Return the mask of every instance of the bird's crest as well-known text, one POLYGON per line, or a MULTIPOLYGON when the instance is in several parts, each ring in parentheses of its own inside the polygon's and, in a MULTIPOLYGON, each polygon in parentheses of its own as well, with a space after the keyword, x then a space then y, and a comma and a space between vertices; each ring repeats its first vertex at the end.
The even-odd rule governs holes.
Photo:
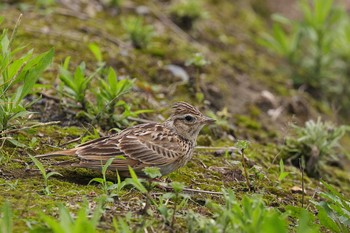
POLYGON ((195 115, 202 115, 200 111, 198 109, 191 105, 187 103, 182 101, 183 102, 176 102, 172 107, 174 116, 175 115, 189 114, 188 113, 195 115))

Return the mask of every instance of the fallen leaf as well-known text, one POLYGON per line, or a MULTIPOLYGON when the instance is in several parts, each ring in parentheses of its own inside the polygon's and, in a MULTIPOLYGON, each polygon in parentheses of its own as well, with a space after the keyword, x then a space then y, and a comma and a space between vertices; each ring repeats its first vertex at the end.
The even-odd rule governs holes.
MULTIPOLYGON (((301 187, 297 186, 293 186, 291 189, 292 194, 293 193, 297 193, 301 194, 303 191, 301 187)), ((306 193, 306 191, 304 190, 305 195, 306 193)))

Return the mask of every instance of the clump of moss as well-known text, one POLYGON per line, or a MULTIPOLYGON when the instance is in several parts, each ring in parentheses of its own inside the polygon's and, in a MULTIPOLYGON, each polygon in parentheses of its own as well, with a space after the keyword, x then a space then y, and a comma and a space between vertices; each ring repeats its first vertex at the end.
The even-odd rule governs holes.
POLYGON ((254 120, 248 116, 242 115, 236 115, 236 121, 237 125, 243 126, 249 129, 252 129, 257 130, 261 129, 261 124, 258 122, 254 120))

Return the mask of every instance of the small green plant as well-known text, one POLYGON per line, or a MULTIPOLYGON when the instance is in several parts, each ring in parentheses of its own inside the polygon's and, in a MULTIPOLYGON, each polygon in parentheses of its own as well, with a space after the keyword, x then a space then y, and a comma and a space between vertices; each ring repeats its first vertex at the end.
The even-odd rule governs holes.
POLYGON ((131 107, 123 101, 120 98, 132 89, 134 81, 126 77, 119 79, 114 69, 110 67, 106 68, 102 58, 102 54, 99 47, 95 44, 90 44, 90 49, 98 61, 98 68, 89 76, 86 75, 86 69, 84 61, 77 67, 74 73, 70 72, 69 69, 70 57, 66 58, 63 65, 60 68, 60 74, 59 76, 62 82, 60 86, 60 92, 65 96, 75 101, 78 104, 73 104, 74 107, 79 107, 82 111, 76 116, 92 121, 92 123, 97 123, 101 126, 118 127, 128 123, 127 118, 131 116, 135 117, 139 114, 150 111, 149 110, 131 111, 131 107), (99 76, 96 81, 97 87, 91 90, 90 83, 95 76, 99 76), (116 107, 124 109, 124 111, 116 115, 116 107), (89 98, 88 102, 87 96, 96 98, 89 98))
POLYGON ((145 181, 143 179, 139 179, 136 174, 134 170, 130 167, 129 166, 129 170, 130 176, 132 178, 127 178, 125 181, 129 184, 130 184, 134 187, 139 191, 142 193, 147 193, 147 188, 146 190, 145 186, 141 183, 145 181))
POLYGON ((28 145, 29 148, 33 150, 37 147, 38 143, 39 143, 38 138, 34 137, 32 137, 28 145))
POLYGON ((91 131, 87 131, 86 135, 82 136, 81 141, 82 144, 91 140, 93 140, 99 138, 100 138, 100 136, 99 131, 95 128, 94 127, 91 131))
POLYGON ((117 106, 125 106, 124 101, 120 101, 120 97, 128 92, 132 89, 133 85, 133 81, 126 77, 126 78, 119 80, 115 71, 111 68, 109 68, 107 76, 104 80, 102 77, 99 81, 99 87, 95 94, 97 103, 95 107, 94 112, 96 112, 96 120, 101 121, 107 119, 109 125, 113 125, 113 123, 122 120, 120 116, 115 116, 114 114, 117 106))
POLYGON ((171 6, 170 13, 172 18, 177 25, 186 30, 190 30, 193 26, 194 23, 200 19, 204 18, 207 14, 203 9, 202 4, 201 6, 201 1, 197 0, 180 0, 171 6))
POLYGON ((205 66, 209 64, 209 61, 207 61, 202 53, 195 53, 191 58, 187 60, 185 64, 187 65, 185 66, 189 66, 192 65, 196 67, 196 68, 200 68, 205 66))
MULTIPOLYGON (((59 206, 59 216, 60 220, 58 221, 57 219, 45 214, 42 214, 42 218, 44 222, 50 230, 54 233, 93 233, 97 232, 99 221, 103 212, 102 207, 101 201, 97 203, 97 204, 93 212, 91 217, 89 217, 89 208, 87 204, 82 207, 77 214, 76 218, 73 218, 71 214, 67 208, 62 205, 59 206)), ((41 229, 41 232, 47 232, 43 230, 45 229, 41 229)))
POLYGON ((315 213, 310 212, 306 209, 301 207, 293 206, 286 206, 286 214, 287 212, 289 217, 295 219, 295 220, 297 224, 296 231, 294 232, 301 233, 307 232, 310 233, 318 233, 320 232, 320 228, 319 224, 315 224, 316 218, 314 214, 315 213))
POLYGON ((160 171, 158 167, 147 167, 143 169, 143 171, 146 175, 152 179, 158 178, 162 176, 161 175, 160 171))
POLYGON ((273 31, 271 35, 264 34, 264 39, 260 41, 262 45, 275 52, 286 59, 290 69, 292 79, 296 87, 305 84, 312 88, 321 88, 321 85, 327 85, 327 79, 329 79, 327 71, 332 65, 333 60, 332 47, 334 41, 338 33, 327 33, 334 29, 338 24, 343 16, 342 12, 333 6, 333 0, 315 1, 300 0, 300 8, 303 14, 303 19, 301 22, 290 20, 278 15, 274 15, 273 31), (290 26, 290 32, 286 33, 282 26, 290 26))
MULTIPOLYGON (((7 165, 9 163, 16 153, 16 151, 10 152, 6 150, 2 149, 2 146, 0 149, 0 165, 7 165)), ((18 141, 16 140, 12 141, 13 144, 16 145, 18 141)), ((7 137, 3 138, 5 140, 11 140, 11 138, 5 138, 7 137)))
POLYGON ((319 224, 315 224, 316 218, 322 227, 330 232, 345 233, 350 233, 350 204, 349 200, 345 196, 340 193, 332 186, 328 184, 323 181, 321 181, 328 191, 326 192, 320 192, 320 196, 324 200, 319 202, 314 200, 310 201, 317 207, 317 216, 305 209, 300 207, 290 206, 285 207, 289 213, 289 216, 297 220, 298 222, 297 232, 309 232, 313 233, 320 232, 320 228, 319 224))
POLYGON ((19 182, 18 178, 17 180, 11 182, 9 181, 3 184, 0 184, 0 186, 9 187, 5 190, 9 191, 7 190, 15 190, 17 187, 19 182))
POLYGON ((104 63, 103 58, 101 50, 99 46, 95 43, 90 43, 88 46, 90 51, 92 52, 97 61, 98 65, 98 67, 104 67, 105 65, 105 61, 104 63))
MULTIPOLYGON (((125 181, 129 184, 133 186, 143 194, 145 195, 146 199, 146 205, 142 211, 143 213, 147 213, 148 210, 151 204, 157 206, 157 204, 154 198, 152 198, 151 193, 157 182, 153 182, 152 180, 139 179, 136 174, 134 170, 130 167, 129 166, 129 171, 131 178, 127 178, 125 181)), ((156 178, 161 176, 161 174, 158 167, 147 167, 143 169, 143 172, 152 179, 156 178)))
POLYGON ((62 66, 60 66, 59 71, 59 77, 63 84, 60 86, 61 92, 67 97, 76 101, 79 105, 75 104, 84 110, 88 109, 86 97, 86 92, 93 77, 97 74, 99 70, 98 70, 88 77, 86 74, 86 66, 83 61, 76 69, 74 73, 70 72, 69 69, 70 57, 67 57, 64 62, 62 66))
POLYGON ((348 15, 347 15, 342 19, 342 23, 340 25, 339 36, 336 37, 335 42, 335 50, 340 56, 343 61, 346 62, 350 61, 350 43, 349 45, 350 39, 350 26, 348 22, 350 21, 350 19, 348 15))
POLYGON ((325 201, 318 202, 312 201, 316 206, 318 211, 317 217, 322 225, 333 232, 342 233, 350 233, 350 203, 349 199, 344 196, 340 193, 333 187, 325 182, 322 181, 322 183, 328 190, 328 192, 321 192, 320 195, 325 201))
POLYGON ((131 220, 131 212, 129 212, 124 216, 118 216, 118 217, 113 219, 113 226, 115 230, 115 232, 130 233, 138 232, 133 229, 132 230, 129 223, 131 220))
POLYGON ((169 225, 171 229, 174 229, 175 225, 176 218, 176 214, 179 209, 180 208, 184 208, 187 204, 190 197, 188 194, 181 193, 185 187, 183 183, 177 182, 172 182, 171 185, 173 192, 168 192, 164 194, 163 194, 159 200, 158 210, 161 214, 163 218, 165 223, 169 225), (166 204, 169 200, 173 200, 173 204, 172 208, 169 208, 167 204, 166 204))
POLYGON ((295 137, 288 137, 282 149, 282 155, 285 160, 291 160, 294 166, 300 167, 300 160, 304 160, 305 170, 308 175, 314 177, 318 177, 319 175, 320 164, 332 158, 336 153, 336 149, 340 149, 339 141, 350 128, 349 126, 343 126, 337 127, 329 122, 323 122, 318 117, 317 121, 311 120, 306 122, 304 127, 294 126, 295 133, 295 137))
POLYGON ((12 210, 9 203, 7 202, 5 202, 2 206, 0 214, 0 232, 3 233, 12 233, 13 231, 13 215, 12 210))
POLYGON ((339 35, 336 36, 334 49, 333 51, 338 55, 338 59, 336 59, 337 63, 339 69, 332 72, 333 80, 332 85, 329 85, 329 99, 336 103, 341 107, 340 111, 346 116, 348 116, 350 112, 348 107, 346 107, 350 105, 350 92, 349 88, 347 88, 350 84, 350 75, 349 77, 350 71, 350 16, 346 13, 342 24, 339 23, 340 27, 339 28, 339 35))
POLYGON ((246 183, 248 190, 251 190, 251 186, 250 185, 248 173, 246 165, 245 156, 244 158, 244 153, 245 149, 247 149, 249 145, 249 141, 243 140, 239 140, 236 144, 235 146, 237 147, 241 156, 241 161, 243 169, 245 175, 246 183))
POLYGON ((127 34, 133 45, 136 49, 143 49, 147 48, 153 37, 155 32, 153 26, 151 25, 145 25, 143 21, 143 18, 130 16, 122 21, 122 23, 124 30, 126 30, 127 34))
POLYGON ((225 204, 223 205, 217 203, 211 200, 208 200, 206 205, 210 210, 213 216, 208 218, 198 214, 190 213, 188 214, 187 219, 188 232, 243 232, 248 233, 271 232, 288 232, 287 221, 287 215, 281 213, 276 209, 266 207, 260 196, 254 196, 250 197, 245 195, 241 201, 237 200, 233 191, 231 190, 223 190, 225 204))
MULTIPOLYGON (((158 167, 147 167, 142 170, 151 180, 140 179, 139 179, 133 169, 129 167, 131 178, 126 179, 126 182, 134 187, 143 194, 145 195, 146 199, 146 205, 142 211, 144 213, 149 213, 148 211, 150 206, 154 205, 162 216, 165 223, 170 226, 173 230, 175 226, 176 214, 179 209, 185 207, 190 197, 186 194, 182 193, 184 186, 182 183, 176 182, 172 182, 171 185, 173 192, 168 192, 162 195, 158 200, 152 197, 151 193, 155 186, 159 184, 157 181, 152 180, 153 179, 161 177, 161 174, 158 167), (169 200, 173 200, 173 205, 170 209, 167 204, 169 200)), ((123 222, 119 222, 119 227, 126 223, 121 220, 123 222)))
MULTIPOLYGON (((112 164, 113 160, 117 158, 116 156, 115 158, 111 158, 107 160, 107 161, 102 167, 102 178, 94 178, 90 180, 89 184, 92 182, 96 182, 100 184, 101 184, 103 191, 105 195, 105 198, 107 202, 114 202, 115 197, 120 197, 120 194, 126 183, 125 181, 121 181, 118 171, 116 171, 117 179, 117 183, 115 184, 112 182, 107 180, 106 174, 107 172, 108 167, 112 164)), ((119 160, 125 157, 119 156, 119 160)))
POLYGON ((206 113, 209 117, 215 120, 215 127, 219 128, 223 131, 228 132, 232 132, 234 131, 234 127, 233 124, 230 123, 230 118, 232 114, 228 111, 227 107, 225 107, 221 110, 222 111, 214 112, 210 110, 206 113))
POLYGON ((273 22, 272 30, 271 34, 263 34, 263 37, 258 40, 260 44, 281 56, 287 59, 288 63, 292 64, 296 62, 294 56, 296 56, 297 45, 298 45, 300 38, 300 29, 298 24, 293 25, 291 29, 290 35, 287 34, 283 28, 284 25, 291 25, 292 21, 279 15, 272 15, 273 22))
POLYGON ((35 2, 36 6, 43 8, 50 7, 48 6, 53 6, 55 4, 55 0, 36 0, 35 2))
POLYGON ((123 1, 124 0, 111 0, 109 1, 111 6, 118 7, 120 7, 122 5, 123 1))
POLYGON ((139 114, 152 112, 154 110, 147 109, 143 109, 134 111, 131 109, 131 105, 126 103, 127 102, 120 100, 122 101, 118 101, 117 106, 123 108, 123 113, 121 114, 116 118, 115 119, 119 122, 120 122, 125 125, 130 125, 128 121, 128 117, 137 117, 139 114))
POLYGON ((209 60, 208 62, 203 55, 204 54, 199 53, 195 53, 191 58, 186 61, 185 65, 188 66, 193 66, 196 68, 196 72, 194 82, 194 86, 195 96, 198 101, 198 102, 202 102, 204 99, 204 95, 201 91, 200 85, 201 86, 200 80, 200 76, 201 68, 202 68, 209 64, 209 60))
POLYGON ((314 0, 300 0, 299 4, 302 15, 302 20, 291 20, 279 15, 272 15, 274 21, 271 34, 264 34, 262 39, 259 40, 259 43, 286 60, 286 66, 282 66, 297 88, 301 86, 315 97, 320 98, 331 103, 337 103, 340 110, 345 116, 349 115, 349 107, 350 101, 348 97, 350 93, 348 88, 349 84, 349 64, 350 22, 350 18, 346 12, 345 8, 336 5, 333 0, 326 0, 322 1, 314 0))
MULTIPOLYGON (((27 109, 32 104, 25 101, 26 96, 32 93, 36 83, 40 76, 51 63, 54 55, 54 50, 52 49, 35 57, 32 50, 17 58, 17 54, 22 53, 23 47, 13 48, 12 47, 15 36, 20 19, 19 19, 10 38, 5 28, 0 36, 0 138, 6 135, 6 129, 20 125, 22 125, 26 118, 30 113, 27 109)), ((3 19, 4 18, 0 18, 0 25, 3 19)))
POLYGON ((284 163, 282 159, 280 161, 280 173, 278 179, 279 181, 283 181, 289 174, 289 172, 285 172, 284 167, 284 163))
POLYGON ((52 176, 55 175, 63 176, 60 173, 56 172, 51 172, 47 173, 43 165, 39 160, 34 157, 30 155, 29 156, 34 163, 37 168, 38 168, 44 179, 44 188, 43 190, 46 195, 50 195, 51 194, 51 190, 52 185, 49 185, 48 179, 52 176))

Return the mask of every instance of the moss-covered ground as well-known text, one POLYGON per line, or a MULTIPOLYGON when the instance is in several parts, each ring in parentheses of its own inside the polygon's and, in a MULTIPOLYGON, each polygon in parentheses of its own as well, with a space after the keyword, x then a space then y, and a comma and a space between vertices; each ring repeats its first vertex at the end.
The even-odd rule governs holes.
MULTIPOLYGON (((60 158, 42 161, 47 170, 59 172, 63 176, 54 176, 49 179, 52 195, 44 195, 43 178, 28 156, 39 154, 58 149, 74 147, 95 129, 102 135, 110 134, 109 129, 75 117, 75 109, 68 111, 57 92, 58 80, 58 67, 67 56, 71 56, 72 68, 84 60, 90 72, 97 68, 97 61, 87 47, 92 41, 100 46, 106 64, 113 67, 119 75, 127 75, 136 81, 132 91, 123 97, 133 110, 150 109, 155 111, 138 117, 159 122, 169 114, 166 110, 171 103, 180 100, 188 101, 217 116, 218 124, 204 129, 197 144, 212 147, 233 147, 236 140, 247 140, 251 142, 245 154, 248 177, 251 187, 247 187, 240 153, 219 153, 209 148, 196 150, 194 158, 184 167, 162 178, 162 182, 181 181, 188 188, 216 192, 220 192, 222 188, 233 189, 238 197, 254 193, 260 194, 268 206, 278 207, 282 211, 286 205, 302 206, 302 193, 292 191, 293 186, 302 187, 301 169, 286 164, 285 170, 291 174, 279 182, 280 168, 280 147, 291 129, 289 123, 302 123, 319 115, 329 119, 335 119, 329 108, 308 96, 292 89, 288 81, 276 69, 284 63, 273 57, 257 44, 257 39, 261 33, 268 30, 268 20, 255 12, 248 0, 230 1, 221 0, 203 1, 203 7, 209 16, 198 21, 190 31, 183 31, 170 21, 168 12, 171 1, 125 1, 116 11, 111 7, 102 10, 99 1, 65 1, 69 4, 57 3, 51 6, 40 7, 32 1, 9 3, 0 3, 0 15, 6 17, 2 27, 13 28, 20 13, 24 15, 15 40, 15 45, 26 45, 37 53, 55 47, 55 59, 53 65, 39 80, 44 85, 38 92, 42 99, 33 106, 34 113, 31 121, 61 121, 57 124, 22 130, 10 135, 26 146, 17 148, 10 143, 1 141, 0 154, 0 204, 8 200, 14 211, 14 232, 26 232, 32 225, 40 224, 41 213, 58 216, 58 204, 62 203, 74 212, 86 201, 93 207, 97 199, 103 192, 99 185, 89 182, 93 177, 102 177, 99 171, 56 165, 70 158, 60 158), (147 49, 139 50, 133 48, 121 24, 122 18, 143 12, 146 22, 155 26, 156 35, 147 49), (190 76, 189 82, 183 83, 165 67, 170 64, 181 66, 190 76), (184 65, 198 51, 211 63, 201 68, 184 65), (199 76, 201 91, 204 95, 204 101, 196 100, 192 82, 199 76), (268 109, 279 106, 287 106, 275 120, 268 113, 268 109), (271 92, 275 101, 268 101, 262 94, 264 90, 271 92), (37 138, 37 142, 31 144, 32 138, 37 138)), ((122 192, 118 200, 108 206, 101 221, 101 232, 112 229, 111 224, 113 218, 131 212, 135 223, 141 224, 142 216, 137 214, 143 207, 145 201, 141 194, 131 187, 127 187, 122 192)), ((346 196, 350 198, 350 178, 348 158, 344 157, 343 167, 326 165, 322 168, 322 179, 333 185, 346 196)), ((190 192, 191 200, 186 208, 202 214, 210 214, 204 205, 206 198, 221 201, 220 195, 214 194, 190 192)), ((306 192, 303 205, 308 205, 310 199, 318 200, 318 191, 323 189, 318 179, 305 176, 304 183, 306 192)), ((155 226, 162 226, 156 232, 169 230, 155 220, 155 226)), ((176 229, 179 233, 182 229, 180 217, 176 229)), ((346 146, 350 141, 347 135, 342 142, 346 146)), ((154 195, 165 191, 156 187, 154 195)), ((114 174, 109 174, 110 180, 115 181, 114 174)), ((137 124, 130 119, 129 124, 137 124)))

